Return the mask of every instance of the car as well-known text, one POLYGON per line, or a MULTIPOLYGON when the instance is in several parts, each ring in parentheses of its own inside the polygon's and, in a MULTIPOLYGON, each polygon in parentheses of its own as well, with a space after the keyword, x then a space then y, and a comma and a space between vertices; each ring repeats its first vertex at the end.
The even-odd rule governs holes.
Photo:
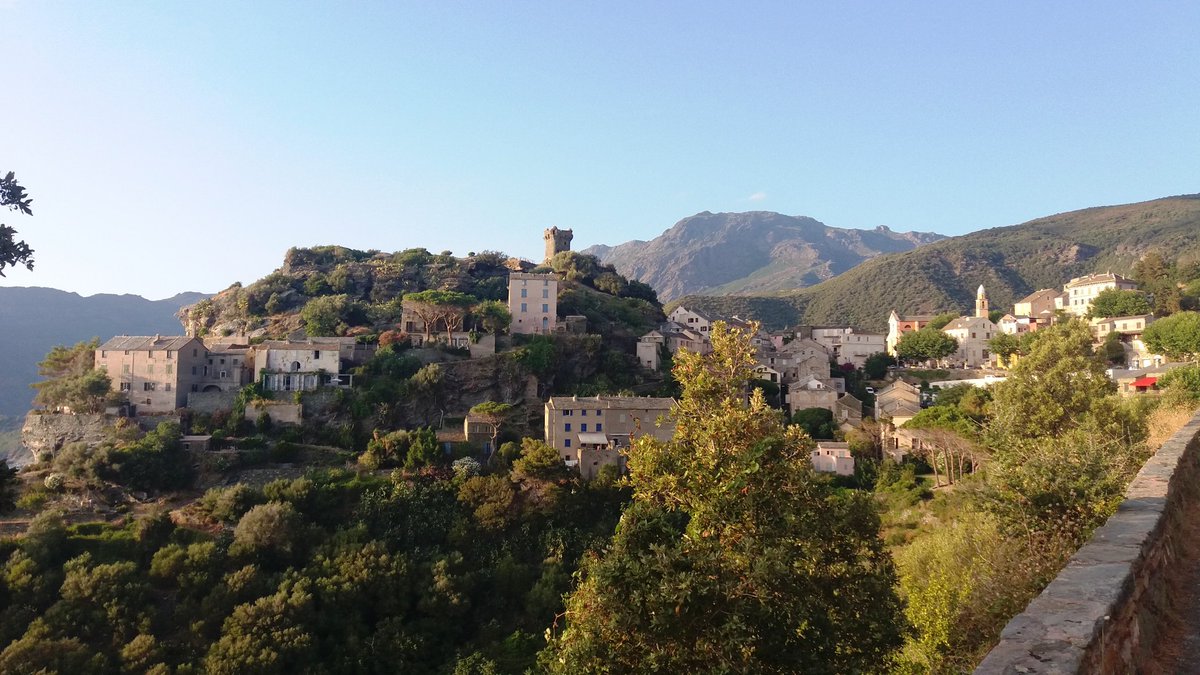
POLYGON ((872 386, 866 386, 865 389, 866 393, 874 395, 876 392, 875 388, 872 386))

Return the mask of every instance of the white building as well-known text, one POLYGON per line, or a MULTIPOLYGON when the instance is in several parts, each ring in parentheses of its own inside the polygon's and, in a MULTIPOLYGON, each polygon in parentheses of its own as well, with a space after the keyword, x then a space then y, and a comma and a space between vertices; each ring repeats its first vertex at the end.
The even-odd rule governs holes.
POLYGON ((1064 285, 1064 292, 1056 304, 1058 309, 1064 309, 1077 317, 1087 315, 1094 299, 1102 292, 1109 289, 1128 290, 1137 290, 1137 284, 1133 281, 1122 276, 1110 272, 1101 274, 1093 274, 1075 278, 1064 285))
POLYGON ((811 452, 811 460, 813 469, 819 472, 833 473, 843 476, 849 476, 854 474, 855 462, 849 448, 849 444, 845 442, 817 441, 817 448, 811 452))
POLYGON ((887 351, 886 335, 858 332, 852 327, 813 327, 811 339, 824 346, 839 364, 851 364, 858 368, 863 368, 867 358, 874 354, 887 351))
POLYGON ((324 386, 350 386, 352 375, 341 373, 341 362, 340 345, 336 343, 305 341, 267 341, 255 347, 255 369, 265 389, 269 391, 309 391, 324 386))

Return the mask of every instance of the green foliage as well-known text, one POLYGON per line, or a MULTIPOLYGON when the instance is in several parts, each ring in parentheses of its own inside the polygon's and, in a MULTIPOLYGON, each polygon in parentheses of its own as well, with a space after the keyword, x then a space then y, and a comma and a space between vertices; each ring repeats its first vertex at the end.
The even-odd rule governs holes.
POLYGON ((791 422, 803 429, 808 436, 814 439, 827 440, 836 439, 838 426, 831 411, 824 408, 807 408, 798 411, 793 414, 791 422))
POLYGON ((305 333, 310 336, 330 336, 343 335, 349 327, 364 324, 367 318, 364 308, 347 295, 334 295, 313 298, 306 303, 300 314, 305 326, 305 333))
POLYGON ((1151 304, 1144 292, 1133 290, 1124 290, 1112 288, 1100 292, 1093 300, 1087 316, 1091 318, 1105 318, 1144 315, 1151 313, 1151 304))
POLYGON ((17 469, 10 467, 6 461, 0 461, 0 514, 9 512, 15 508, 20 486, 19 480, 17 476, 17 469))
POLYGON ((863 373, 868 379, 875 380, 884 379, 887 375, 887 368, 896 364, 895 358, 885 352, 878 352, 867 357, 864 363, 863 369, 863 373))
POLYGON ((1186 311, 1155 321, 1147 326, 1143 334, 1143 341, 1152 353, 1162 354, 1174 359, 1186 359, 1195 360, 1200 359, 1200 312, 1186 311))
POLYGON ((496 300, 485 300, 474 307, 472 313, 488 333, 497 334, 506 330, 511 322, 511 315, 506 304, 496 300))
POLYGON ((994 387, 992 434, 996 445, 1004 444, 999 437, 1013 440, 1057 436, 1085 421, 1097 400, 1115 393, 1115 386, 1106 374, 1104 364, 1092 351, 1092 338, 1088 326, 1078 319, 1037 331, 1028 354, 1012 368, 1007 379, 994 387))
POLYGON ((951 311, 940 313, 931 320, 926 327, 932 330, 940 331, 951 322, 960 316, 960 313, 951 311))
MULTIPOLYGON (((16 230, 4 224, 0 224, 0 276, 4 276, 3 269, 9 266, 23 265, 31 271, 34 264, 33 251, 26 243, 15 239, 16 230)), ((14 173, 10 171, 0 179, 0 207, 6 207, 10 210, 18 211, 27 215, 33 215, 30 206, 32 199, 28 197, 23 186, 18 183, 14 173)))
POLYGON ((988 343, 990 351, 998 356, 1002 362, 1007 362, 1014 354, 1018 354, 1021 350, 1021 342, 1019 337, 1008 333, 998 332, 990 339, 988 343))
POLYGON ((944 358, 954 353, 958 348, 958 343, 956 339, 938 329, 927 327, 920 330, 912 331, 901 336, 897 342, 895 349, 898 357, 903 360, 922 361, 933 361, 944 358))
POLYGON ((66 407, 77 413, 92 413, 102 411, 109 399, 118 397, 111 395, 111 381, 106 371, 94 369, 96 348, 100 347, 98 337, 90 341, 80 342, 71 347, 55 346, 39 364, 39 375, 45 379, 32 385, 38 392, 35 398, 35 403, 51 408, 66 407))
POLYGON ((1171 369, 1159 376, 1157 383, 1159 387, 1167 392, 1167 396, 1173 401, 1188 403, 1200 402, 1200 366, 1194 364, 1171 369))
POLYGON ((903 633, 901 606, 893 591, 894 570, 878 539, 878 521, 869 502, 857 495, 840 495, 810 470, 808 453, 812 441, 799 432, 785 430, 781 417, 756 393, 747 401, 742 391, 755 363, 749 335, 717 323, 712 333, 713 354, 678 353, 675 373, 685 392, 675 412, 676 437, 666 444, 644 435, 636 441, 629 458, 635 501, 627 510, 607 551, 585 562, 581 584, 568 601, 566 630, 555 638, 539 662, 550 672, 863 672, 884 670, 903 633))

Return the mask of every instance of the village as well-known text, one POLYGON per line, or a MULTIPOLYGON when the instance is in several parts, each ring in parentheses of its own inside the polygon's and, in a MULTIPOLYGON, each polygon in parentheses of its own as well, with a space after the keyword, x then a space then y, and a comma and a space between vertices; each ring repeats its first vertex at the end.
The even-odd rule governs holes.
MULTIPOLYGON (((672 356, 683 350, 704 354, 711 351, 710 333, 718 321, 749 334, 757 353, 757 385, 771 389, 778 407, 790 418, 802 411, 828 411, 835 438, 818 438, 811 458, 814 470, 845 476, 854 475, 855 460, 845 436, 861 429, 865 418, 873 419, 883 458, 897 461, 929 449, 930 436, 905 424, 933 401, 939 387, 968 384, 982 387, 1004 379, 1004 371, 1020 356, 996 350, 997 336, 1017 338, 1075 316, 1088 321, 1099 350, 1107 343, 1119 346, 1121 367, 1108 371, 1125 395, 1153 391, 1157 375, 1166 365, 1163 356, 1149 353, 1140 337, 1155 316, 1092 316, 1093 301, 1106 291, 1136 291, 1136 283, 1115 273, 1100 273, 1072 279, 1060 290, 1043 288, 1016 302, 1010 312, 997 317, 983 286, 978 287, 973 315, 901 315, 893 310, 887 318, 888 333, 870 333, 845 325, 801 326, 767 332, 749 317, 718 317, 680 304, 668 313, 665 322, 636 340, 636 356, 640 367, 652 373, 664 370, 672 356), (904 352, 905 336, 932 329, 953 340, 938 357, 915 360, 904 352), (909 365, 936 368, 912 375, 895 365, 898 358, 909 365), (853 390, 847 388, 847 374, 856 374, 853 390)), ((371 360, 379 346, 354 337, 294 335, 284 339, 253 339, 235 335, 198 337, 194 326, 183 336, 116 336, 95 350, 95 367, 108 373, 113 390, 128 402, 107 412, 136 417, 152 426, 155 419, 185 411, 211 414, 232 410, 243 388, 254 384, 269 396, 251 402, 249 413, 278 425, 302 424, 305 408, 288 394, 354 386, 355 371, 371 360)), ((542 406, 543 440, 587 480, 609 465, 624 472, 626 452, 637 433, 669 441, 674 429, 669 414, 676 401, 672 398, 612 394, 538 397, 526 392, 525 403, 542 406)), ((537 271, 530 261, 511 260, 507 281, 508 335, 586 334, 587 318, 579 315, 559 316, 560 276, 537 271)), ((427 303, 405 302, 400 334, 415 347, 449 347, 477 360, 497 353, 497 334, 465 329, 460 313, 431 311, 427 303)), ((493 415, 454 409, 441 411, 438 441, 474 444, 485 459, 497 451, 498 422, 493 415), (446 426, 445 418, 462 419, 461 429, 446 426)), ((572 231, 553 228, 544 231, 546 261, 571 248, 572 231)), ((214 448, 211 434, 188 434, 182 440, 188 449, 214 448)))

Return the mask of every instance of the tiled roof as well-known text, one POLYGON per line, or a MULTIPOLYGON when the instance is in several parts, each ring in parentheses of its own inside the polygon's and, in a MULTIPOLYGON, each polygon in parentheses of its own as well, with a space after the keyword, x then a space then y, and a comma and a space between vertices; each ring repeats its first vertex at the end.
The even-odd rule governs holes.
POLYGON ((551 397, 546 404, 553 409, 581 409, 585 408, 643 410, 657 409, 666 411, 672 409, 675 405, 675 400, 671 398, 607 396, 587 397, 567 397, 551 397))
POLYGON ((1107 271, 1106 273, 1092 274, 1072 279, 1065 285, 1067 288, 1101 283, 1112 283, 1116 282, 1133 283, 1130 279, 1124 277, 1107 271))
POLYGON ((102 350, 123 351, 159 351, 166 350, 177 351, 196 338, 186 336, 117 336, 110 339, 98 348, 102 350))

